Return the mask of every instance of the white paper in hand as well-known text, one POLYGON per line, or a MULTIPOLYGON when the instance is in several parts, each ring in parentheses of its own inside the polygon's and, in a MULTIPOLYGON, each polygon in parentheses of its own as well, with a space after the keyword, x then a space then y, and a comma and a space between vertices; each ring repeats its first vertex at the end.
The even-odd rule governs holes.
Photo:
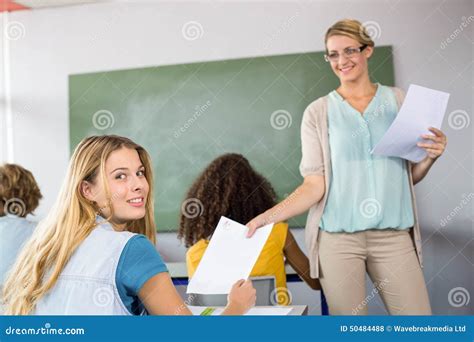
POLYGON ((245 237, 249 228, 225 217, 221 217, 217 227, 201 260, 196 270, 187 287, 187 293, 208 294, 228 294, 233 284, 240 279, 247 279, 249 276, 273 228, 273 223, 259 228, 251 238, 245 237))
POLYGON ((406 97, 400 110, 397 116, 385 134, 372 151, 373 155, 394 156, 409 160, 413 162, 418 162, 422 160, 426 157, 426 151, 422 148, 417 146, 417 142, 427 142, 423 139, 419 137, 423 134, 433 134, 427 129, 430 127, 440 128, 444 117, 449 97, 448 93, 435 90, 415 85, 410 85, 406 97))

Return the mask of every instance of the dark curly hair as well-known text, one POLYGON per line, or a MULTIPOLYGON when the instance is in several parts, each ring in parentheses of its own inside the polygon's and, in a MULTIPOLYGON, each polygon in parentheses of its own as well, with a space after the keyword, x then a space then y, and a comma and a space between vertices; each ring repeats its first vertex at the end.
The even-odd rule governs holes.
POLYGON ((9 214, 15 215, 21 217, 25 217, 36 209, 42 196, 37 183, 30 171, 16 164, 4 164, 0 166, 0 217, 9 214))
POLYGON ((194 182, 188 192, 181 212, 178 238, 184 241, 186 247, 190 247, 202 239, 210 239, 216 227, 221 216, 225 216, 233 220, 244 224, 261 213, 274 206, 277 200, 275 191, 269 182, 252 168, 248 160, 240 154, 230 153, 221 156, 212 161, 194 182), (200 208, 191 215, 186 212, 185 203, 197 203, 200 208))

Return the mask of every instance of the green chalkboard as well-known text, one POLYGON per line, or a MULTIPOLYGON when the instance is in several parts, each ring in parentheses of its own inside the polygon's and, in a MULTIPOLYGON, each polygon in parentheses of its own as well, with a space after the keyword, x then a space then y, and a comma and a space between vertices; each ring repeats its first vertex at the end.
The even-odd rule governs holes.
MULTIPOLYGON (((300 125, 304 108, 315 99, 328 93, 338 85, 338 81, 323 58, 323 52, 305 53, 142 68, 73 75, 69 77, 70 141, 71 152, 85 136, 103 134, 115 134, 127 136, 146 148, 152 156, 155 176, 156 227, 161 231, 176 230, 179 214, 187 190, 195 178, 212 159, 226 152, 235 152, 244 154, 256 169, 270 180, 281 199, 288 195, 302 180, 298 168, 301 156, 300 145, 300 125)), ((394 85, 394 76, 391 46, 376 48, 370 63, 371 79, 386 85, 394 85)), ((292 227, 302 227, 305 223, 305 214, 288 221, 292 227)))

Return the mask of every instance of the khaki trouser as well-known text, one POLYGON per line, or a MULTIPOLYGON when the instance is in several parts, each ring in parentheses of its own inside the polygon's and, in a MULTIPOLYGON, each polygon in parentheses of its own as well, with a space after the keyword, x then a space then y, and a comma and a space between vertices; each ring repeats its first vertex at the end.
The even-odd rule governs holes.
POLYGON ((418 261, 409 229, 404 230, 385 229, 381 230, 370 230, 353 233, 329 233, 321 230, 319 235, 320 281, 325 294, 331 315, 366 315, 369 302, 379 293, 389 313, 393 315, 431 315, 431 309, 422 270, 418 261), (374 284, 374 289, 370 294, 366 294, 366 271, 374 284))

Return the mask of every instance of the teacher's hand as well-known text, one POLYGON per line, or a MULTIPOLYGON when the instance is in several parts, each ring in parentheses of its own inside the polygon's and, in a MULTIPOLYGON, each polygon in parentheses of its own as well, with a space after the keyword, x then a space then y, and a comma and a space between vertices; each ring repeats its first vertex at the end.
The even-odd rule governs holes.
POLYGON ((423 134, 421 137, 426 140, 430 140, 430 142, 423 143, 421 142, 416 144, 426 150, 428 158, 434 161, 440 157, 443 153, 446 147, 447 143, 447 138, 445 134, 440 130, 431 126, 429 129, 434 135, 428 134, 423 134))
POLYGON ((247 223, 246 225, 249 229, 247 233, 247 237, 249 238, 252 237, 256 230, 261 227, 267 224, 265 217, 264 219, 264 214, 260 214, 247 223))

